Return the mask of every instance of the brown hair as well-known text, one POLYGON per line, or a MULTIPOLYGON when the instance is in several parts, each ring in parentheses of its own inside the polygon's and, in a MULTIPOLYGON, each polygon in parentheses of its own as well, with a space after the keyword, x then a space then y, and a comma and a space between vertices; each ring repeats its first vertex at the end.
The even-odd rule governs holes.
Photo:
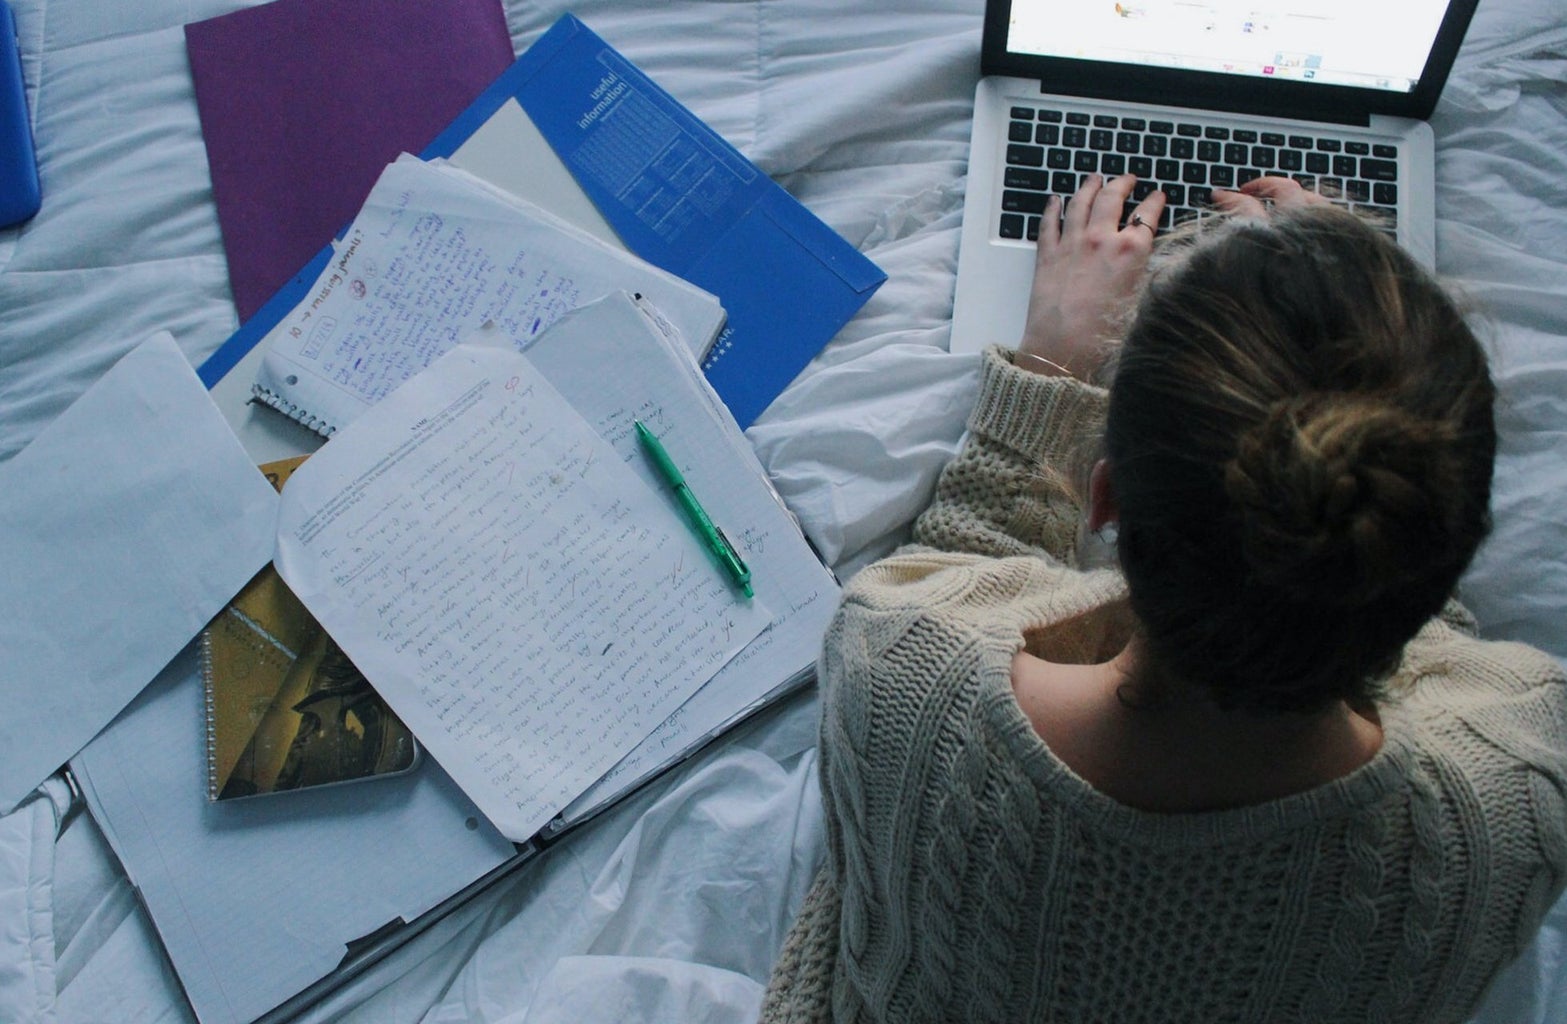
POLYGON ((1441 608, 1486 532, 1495 441, 1492 385, 1484 352, 1457 307, 1430 275, 1374 228, 1334 206, 1278 211, 1270 220, 1233 220, 1204 233, 1149 281, 1118 359, 1106 429, 1111 481, 1118 503, 1120 558, 1145 641, 1150 680, 1165 674, 1205 687, 1221 706, 1262 711, 1313 710, 1338 699, 1369 701, 1415 631, 1441 608))

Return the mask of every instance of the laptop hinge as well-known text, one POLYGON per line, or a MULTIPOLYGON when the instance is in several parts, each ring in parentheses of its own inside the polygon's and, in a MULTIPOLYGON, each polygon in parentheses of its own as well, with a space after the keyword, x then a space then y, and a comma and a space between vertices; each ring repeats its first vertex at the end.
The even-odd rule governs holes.
MULTIPOLYGON (((1223 93, 1184 93, 1159 105, 1203 111, 1217 115, 1238 114, 1270 118, 1320 122, 1357 127, 1369 127, 1372 115, 1364 110, 1337 103, 1291 103, 1276 95, 1252 97, 1227 88, 1223 93)), ((1157 94, 1108 85, 1096 87, 1096 83, 1076 81, 1069 90, 1045 80, 1039 82, 1040 93, 1053 96, 1070 95, 1097 99, 1135 103, 1148 102, 1148 96, 1157 94)))

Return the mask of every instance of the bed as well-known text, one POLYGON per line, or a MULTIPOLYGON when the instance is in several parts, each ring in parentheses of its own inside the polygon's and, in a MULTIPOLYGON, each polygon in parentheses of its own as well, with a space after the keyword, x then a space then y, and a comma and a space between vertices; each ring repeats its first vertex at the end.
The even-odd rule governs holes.
MULTIPOLYGON (((508 28, 519 52, 569 8, 888 272, 886 284, 747 434, 823 557, 845 578, 899 542, 961 436, 978 360, 947 351, 981 13, 979 0, 587 0, 572 5, 506 0, 508 28)), ((303 1020, 356 1022, 751 1021, 774 955, 823 851, 815 768, 815 701, 808 691, 773 708, 547 851, 303 1014, 303 1020)), ((133 345, 160 329, 170 331, 192 363, 200 364, 237 326, 180 25, 242 6, 234 0, 13 0, 42 170, 45 207, 31 223, 0 232, 0 460, 9 458, 133 345)), ((1464 581, 1463 596, 1490 636, 1528 641, 1567 662, 1567 119, 1567 11, 1558 0, 1483 0, 1436 115, 1439 270, 1472 302, 1492 347, 1502 395, 1494 533, 1464 581)), ((58 778, 0 822, 0 1021, 193 1021, 147 916, 101 835, 58 778)), ((1475 1019, 1493 1024, 1567 1020, 1567 899, 1486 998, 1475 1019)))

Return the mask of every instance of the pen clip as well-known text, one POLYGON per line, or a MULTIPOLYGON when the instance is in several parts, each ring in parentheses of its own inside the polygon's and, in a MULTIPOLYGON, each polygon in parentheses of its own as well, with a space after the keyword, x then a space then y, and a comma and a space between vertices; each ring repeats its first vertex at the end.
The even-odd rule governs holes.
POLYGON ((725 547, 742 574, 748 574, 749 570, 736 548, 720 528, 715 525, 714 530, 718 537, 725 547))

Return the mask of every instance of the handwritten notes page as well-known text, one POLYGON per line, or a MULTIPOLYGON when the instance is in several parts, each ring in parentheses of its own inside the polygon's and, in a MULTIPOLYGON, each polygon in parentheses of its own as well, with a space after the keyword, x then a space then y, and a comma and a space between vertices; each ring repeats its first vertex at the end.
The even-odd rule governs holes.
POLYGON ((749 444, 690 356, 665 334, 649 327, 649 318, 624 294, 611 296, 568 315, 528 349, 529 359, 615 449, 621 459, 673 509, 674 504, 638 447, 632 423, 640 418, 656 432, 715 522, 728 535, 750 567, 757 598, 774 610, 773 624, 565 813, 568 821, 584 817, 657 770, 685 754, 781 687, 804 678, 815 666, 825 629, 838 604, 838 583, 807 544, 791 514, 778 498, 749 444), (606 373, 604 367, 625 367, 627 372, 606 373))
POLYGON ((296 472, 282 494, 275 561, 284 578, 438 760, 505 836, 528 839, 634 746, 769 624, 766 604, 741 598, 669 505, 630 470, 525 358, 512 352, 461 346, 366 413, 296 472))
POLYGON ((311 292, 260 343, 266 350, 254 387, 257 397, 328 437, 487 321, 499 324, 522 345, 571 309, 613 291, 628 289, 648 295, 679 329, 687 344, 699 350, 712 341, 725 320, 722 308, 711 295, 451 165, 427 163, 406 154, 386 169, 311 292))

